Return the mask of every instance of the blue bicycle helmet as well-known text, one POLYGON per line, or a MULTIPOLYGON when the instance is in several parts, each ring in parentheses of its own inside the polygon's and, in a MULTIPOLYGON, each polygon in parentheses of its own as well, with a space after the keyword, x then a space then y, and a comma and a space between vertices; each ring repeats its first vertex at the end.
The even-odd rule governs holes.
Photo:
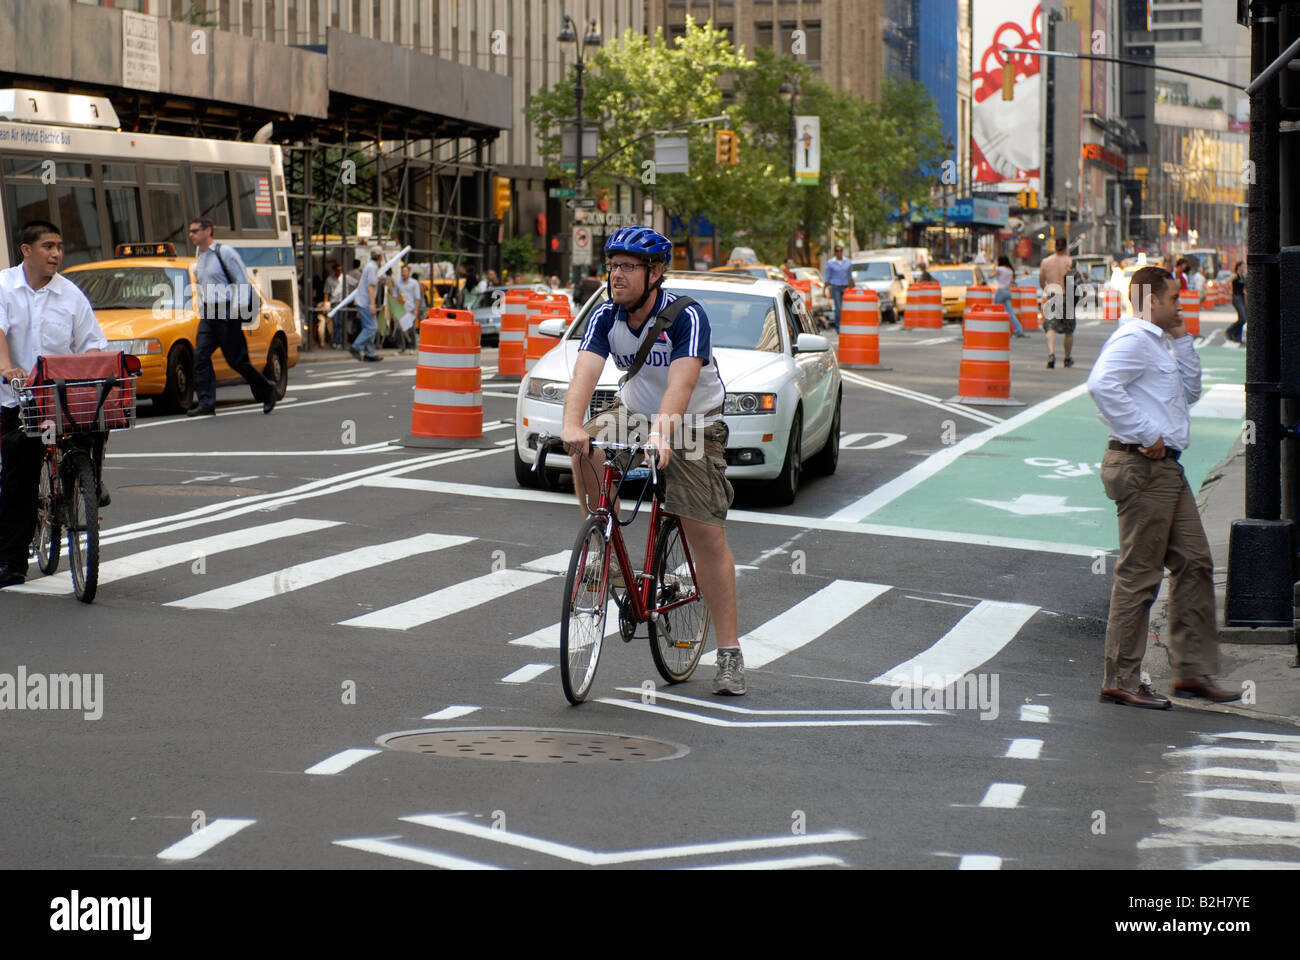
POLYGON ((607 241, 604 248, 607 256, 613 253, 625 253, 650 262, 669 262, 672 252, 672 244, 670 240, 653 229, 642 226, 625 226, 614 232, 607 241))

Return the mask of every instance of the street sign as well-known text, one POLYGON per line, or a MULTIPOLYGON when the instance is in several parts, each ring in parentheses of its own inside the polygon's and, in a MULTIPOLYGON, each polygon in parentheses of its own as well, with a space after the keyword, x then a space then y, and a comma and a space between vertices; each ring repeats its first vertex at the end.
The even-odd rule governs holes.
POLYGON ((655 172, 659 174, 680 173, 689 173, 689 140, 684 136, 662 137, 656 136, 654 144, 654 154, 655 172))
POLYGON ((572 198, 575 194, 575 188, 550 187, 547 195, 551 198, 572 198))
POLYGON ((363 240, 368 239, 373 235, 373 213, 369 212, 357 212, 357 228, 356 233, 358 238, 363 240))
POLYGON ((588 197, 574 197, 566 200, 566 207, 570 209, 583 208, 590 209, 594 209, 597 204, 596 198, 588 197))
POLYGON ((572 256, 574 265, 586 265, 591 263, 592 253, 592 239, 591 228, 584 226, 575 226, 572 233, 572 256))

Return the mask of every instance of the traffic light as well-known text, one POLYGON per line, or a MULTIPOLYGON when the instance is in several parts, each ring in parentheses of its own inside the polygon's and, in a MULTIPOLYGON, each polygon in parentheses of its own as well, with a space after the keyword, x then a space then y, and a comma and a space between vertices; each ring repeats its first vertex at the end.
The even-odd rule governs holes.
POLYGON ((1011 102, 1014 98, 1015 66, 1009 57, 1002 67, 1002 100, 1011 102))
POLYGON ((1016 206, 1022 208, 1027 207, 1028 195, 1028 190, 1019 190, 1016 196, 1016 206))
POLYGON ((511 206, 511 182, 509 178, 503 177, 494 177, 494 211, 495 219, 502 220, 511 206))
POLYGON ((732 130, 718 130, 715 137, 715 163, 733 165, 739 163, 738 152, 738 135, 732 130))
POLYGON ((1028 191, 1028 207, 1032 209, 1037 209, 1039 206, 1037 190, 1032 189, 1028 191))

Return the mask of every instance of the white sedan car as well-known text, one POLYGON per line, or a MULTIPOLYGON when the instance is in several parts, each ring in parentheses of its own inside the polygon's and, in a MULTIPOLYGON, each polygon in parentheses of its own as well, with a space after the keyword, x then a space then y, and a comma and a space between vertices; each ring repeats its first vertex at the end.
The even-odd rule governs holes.
MULTIPOLYGON (((732 275, 669 272, 664 286, 672 292, 688 295, 703 305, 710 324, 712 348, 726 392, 724 416, 730 431, 726 453, 729 479, 765 482, 771 502, 783 505, 793 502, 805 466, 823 474, 833 473, 838 461, 842 387, 838 362, 826 338, 814 334, 799 292, 785 282, 732 275)), ((571 468, 565 455, 549 455, 544 478, 532 470, 541 433, 560 437, 564 401, 588 317, 606 295, 602 290, 561 335, 562 323, 549 323, 544 328, 561 339, 522 380, 516 405, 515 479, 523 486, 554 485, 562 472, 571 468)), ((608 358, 589 408, 596 411, 614 396, 621 373, 608 358)))

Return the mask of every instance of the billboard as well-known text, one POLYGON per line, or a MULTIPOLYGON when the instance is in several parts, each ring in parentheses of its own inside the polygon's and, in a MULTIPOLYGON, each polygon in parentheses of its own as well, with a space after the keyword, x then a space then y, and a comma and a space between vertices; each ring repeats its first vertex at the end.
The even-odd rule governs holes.
POLYGON ((1043 58, 1027 55, 1009 55, 1015 67, 1014 100, 1002 100, 1003 47, 1042 49, 1042 11, 1038 0, 973 0, 971 44, 972 56, 971 157, 973 182, 993 184, 1004 180, 1029 178, 1031 188, 1041 189, 1042 141, 1043 58))

